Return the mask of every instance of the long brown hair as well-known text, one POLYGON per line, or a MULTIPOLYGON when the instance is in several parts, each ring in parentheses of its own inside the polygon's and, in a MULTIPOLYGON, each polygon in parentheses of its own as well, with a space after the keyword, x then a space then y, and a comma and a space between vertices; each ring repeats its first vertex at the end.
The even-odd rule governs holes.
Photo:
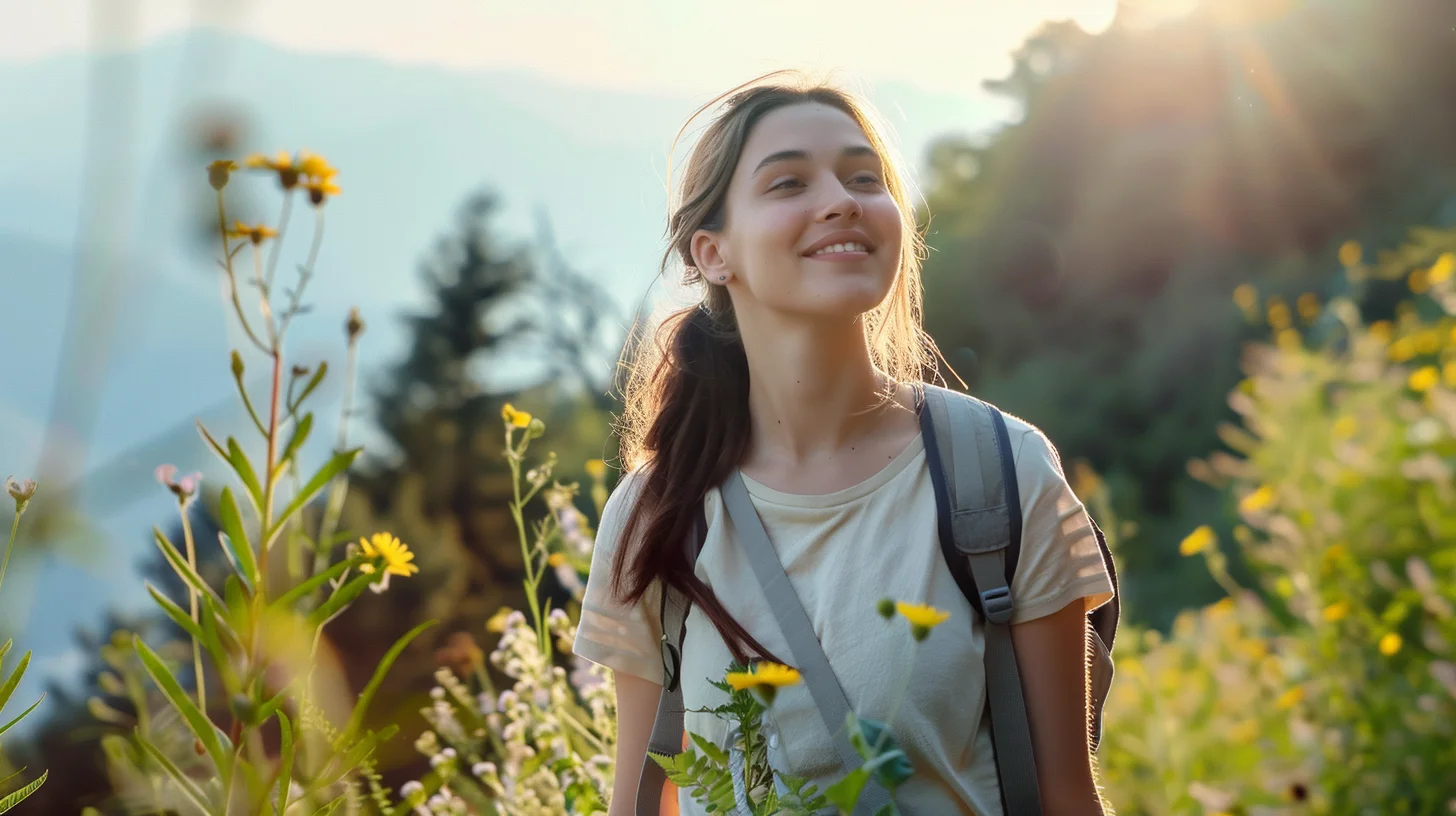
POLYGON ((626 353, 625 409, 617 424, 624 471, 643 468, 637 498, 625 524, 619 545, 613 567, 613 591, 625 604, 637 603, 655 580, 676 589, 707 615, 737 660, 776 659, 731 617, 706 584, 694 575, 686 544, 706 492, 726 478, 746 454, 750 437, 748 364, 726 288, 707 285, 694 265, 689 244, 697 229, 722 230, 726 193, 745 144, 755 124, 769 112, 786 106, 813 102, 835 107, 857 122, 883 162, 886 188, 902 210, 903 237, 897 274, 887 298, 862 319, 873 362, 894 381, 919 381, 934 368, 935 349, 921 328, 921 264, 925 250, 906 176, 866 103, 849 92, 820 83, 767 84, 763 81, 786 72, 773 72, 727 92, 697 110, 674 138, 674 148, 691 122, 706 109, 728 99, 691 150, 668 224, 668 243, 659 272, 665 274, 674 255, 684 268, 683 283, 705 290, 700 303, 667 316, 655 332, 640 333, 626 353))

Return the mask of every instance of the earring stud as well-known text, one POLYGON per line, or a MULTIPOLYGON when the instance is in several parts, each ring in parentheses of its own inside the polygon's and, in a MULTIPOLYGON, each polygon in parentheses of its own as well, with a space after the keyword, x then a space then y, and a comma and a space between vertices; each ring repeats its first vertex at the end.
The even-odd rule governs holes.
POLYGON ((719 278, 720 281, 726 281, 726 275, 720 275, 719 278))

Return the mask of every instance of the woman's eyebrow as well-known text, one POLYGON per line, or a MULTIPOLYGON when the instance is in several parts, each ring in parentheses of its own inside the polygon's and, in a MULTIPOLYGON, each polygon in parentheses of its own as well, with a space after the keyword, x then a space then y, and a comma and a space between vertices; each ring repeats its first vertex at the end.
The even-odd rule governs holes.
MULTIPOLYGON (((800 160, 807 160, 811 157, 808 151, 800 149, 790 149, 773 153, 761 160, 750 176, 751 179, 767 166, 778 162, 800 160)), ((878 153, 872 148, 865 145, 854 145, 844 149, 841 154, 841 158, 862 157, 875 157, 878 153)))

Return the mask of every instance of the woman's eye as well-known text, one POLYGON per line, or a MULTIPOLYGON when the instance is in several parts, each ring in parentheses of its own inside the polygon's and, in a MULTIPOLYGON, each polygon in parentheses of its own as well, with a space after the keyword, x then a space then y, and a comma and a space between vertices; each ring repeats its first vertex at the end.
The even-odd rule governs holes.
POLYGON ((879 180, 878 177, 871 174, 862 174, 855 177, 854 181, 855 183, 878 184, 879 180))
POLYGON ((772 191, 784 188, 789 185, 798 184, 798 180, 790 178, 776 183, 768 189, 772 191))

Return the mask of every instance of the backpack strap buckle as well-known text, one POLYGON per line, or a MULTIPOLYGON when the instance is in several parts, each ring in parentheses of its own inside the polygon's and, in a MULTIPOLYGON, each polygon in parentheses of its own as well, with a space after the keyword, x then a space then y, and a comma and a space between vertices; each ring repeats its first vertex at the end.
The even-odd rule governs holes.
POLYGON ((1008 586, 999 586, 980 592, 981 604, 984 618, 988 623, 996 625, 1004 625, 1010 622, 1014 609, 1014 603, 1011 591, 1008 586))

